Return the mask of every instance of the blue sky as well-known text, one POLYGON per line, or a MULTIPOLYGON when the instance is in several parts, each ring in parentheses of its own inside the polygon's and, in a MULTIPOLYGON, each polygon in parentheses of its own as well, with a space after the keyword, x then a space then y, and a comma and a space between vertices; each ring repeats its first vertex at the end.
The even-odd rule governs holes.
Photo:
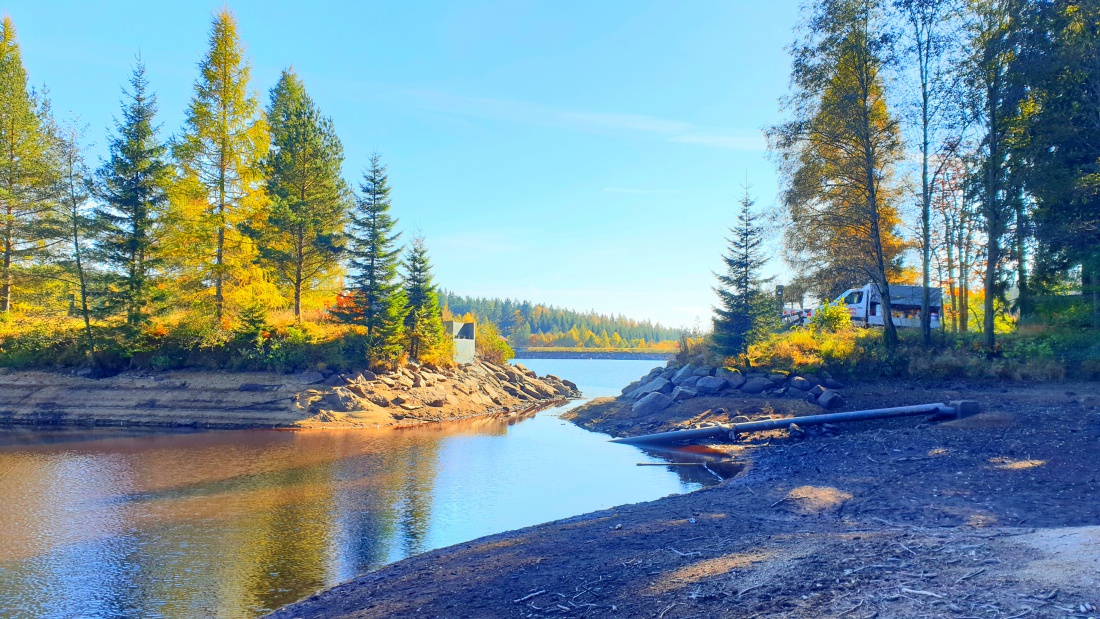
MULTIPOLYGON (((778 180, 761 131, 780 119, 778 100, 788 87, 789 59, 785 52, 797 15, 797 0, 654 2, 634 0, 587 2, 527 2, 515 0, 447 2, 231 2, 253 67, 253 85, 265 100, 281 69, 292 64, 323 111, 332 117, 346 150, 345 175, 355 186, 371 152, 377 149, 389 166, 396 214, 405 230, 422 230, 433 256, 438 284, 462 294, 521 298, 568 307, 653 319, 678 327, 709 320, 713 279, 746 177, 762 210, 774 206, 778 180)), ((46 85, 59 118, 75 113, 88 125, 93 160, 100 155, 136 55, 140 52, 159 98, 164 136, 178 132, 217 4, 189 2, 0 2, 0 10, 14 19, 32 83, 46 85)), ((783 268, 776 260, 770 271, 783 277, 783 268)))

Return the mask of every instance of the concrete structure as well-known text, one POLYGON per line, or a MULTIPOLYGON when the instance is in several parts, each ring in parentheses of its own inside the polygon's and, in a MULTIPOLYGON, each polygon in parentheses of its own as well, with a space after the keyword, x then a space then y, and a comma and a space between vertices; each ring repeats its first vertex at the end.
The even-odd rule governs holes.
POLYGON ((443 322, 444 334, 454 340, 454 361, 460 364, 473 363, 476 353, 475 343, 476 335, 476 322, 460 322, 452 320, 443 322))

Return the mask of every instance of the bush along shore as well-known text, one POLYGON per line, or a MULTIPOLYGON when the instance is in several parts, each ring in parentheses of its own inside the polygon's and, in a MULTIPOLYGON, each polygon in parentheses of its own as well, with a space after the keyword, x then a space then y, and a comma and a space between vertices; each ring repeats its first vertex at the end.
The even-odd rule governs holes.
POLYGON ((552 376, 540 377, 523 367, 479 361, 449 369, 409 364, 393 371, 343 373, 308 371, 296 375, 261 372, 238 373, 207 371, 129 372, 98 380, 72 373, 0 370, 0 425, 197 427, 202 428, 342 428, 403 426, 493 414, 517 414, 581 395, 574 383, 552 376))

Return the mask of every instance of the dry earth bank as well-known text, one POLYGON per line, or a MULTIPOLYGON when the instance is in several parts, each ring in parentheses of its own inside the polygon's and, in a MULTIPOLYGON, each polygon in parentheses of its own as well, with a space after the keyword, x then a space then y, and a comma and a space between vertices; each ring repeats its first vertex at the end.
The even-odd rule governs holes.
POLYGON ((195 371, 179 371, 159 373, 125 373, 99 380, 68 374, 34 371, 0 371, 0 425, 119 425, 220 428, 336 428, 392 426, 458 419, 484 414, 517 412, 579 395, 573 383, 550 376, 539 378, 524 367, 479 362, 448 371, 410 365, 395 372, 379 375, 369 372, 343 375, 308 372, 297 375, 195 371))

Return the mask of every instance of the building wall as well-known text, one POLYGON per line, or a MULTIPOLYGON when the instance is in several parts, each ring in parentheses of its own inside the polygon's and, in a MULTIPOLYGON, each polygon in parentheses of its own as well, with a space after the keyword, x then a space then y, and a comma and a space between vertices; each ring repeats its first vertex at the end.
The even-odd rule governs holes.
POLYGON ((476 357, 475 341, 471 339, 454 339, 454 361, 459 364, 472 363, 476 357))

